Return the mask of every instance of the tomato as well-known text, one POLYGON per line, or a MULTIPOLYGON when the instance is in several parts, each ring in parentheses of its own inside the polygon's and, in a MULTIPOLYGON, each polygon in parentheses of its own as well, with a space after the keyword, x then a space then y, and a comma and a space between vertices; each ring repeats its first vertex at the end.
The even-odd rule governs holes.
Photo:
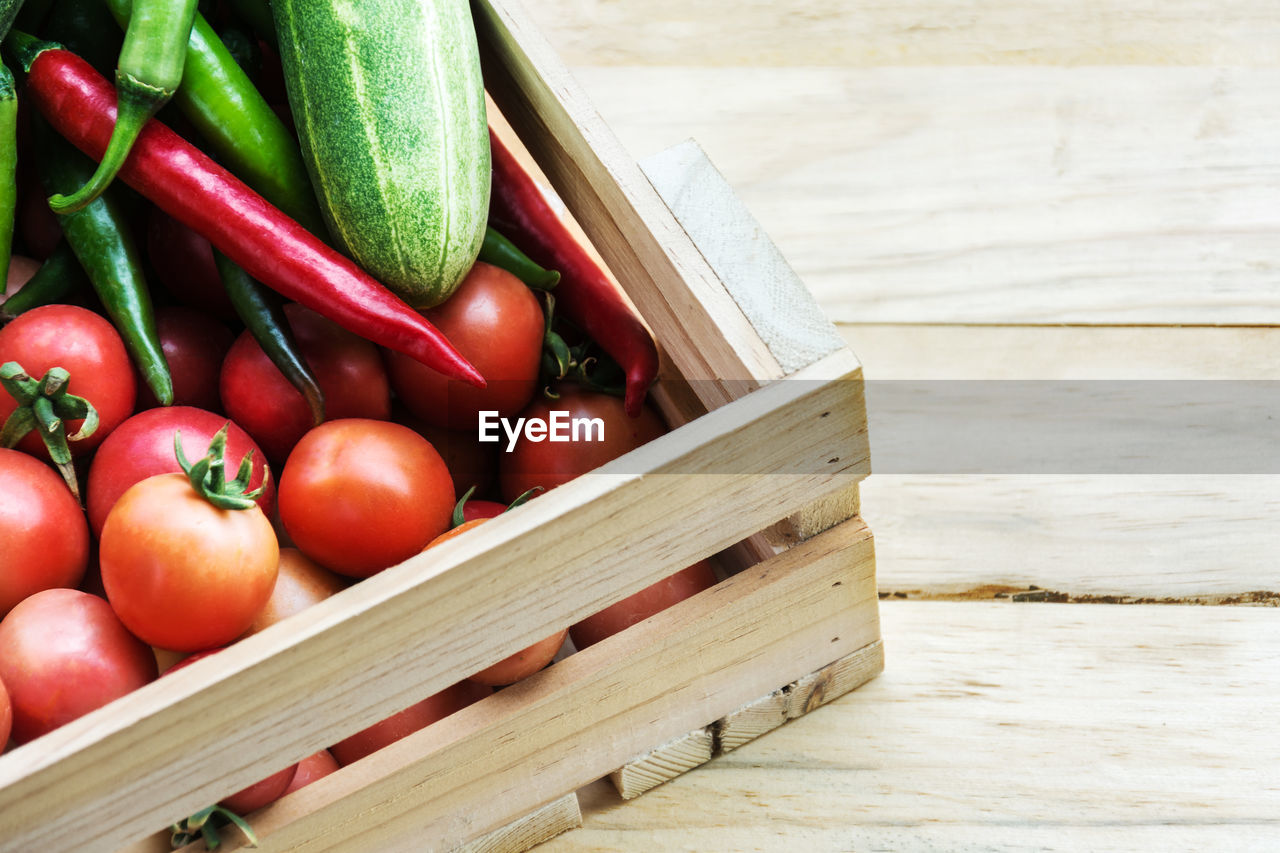
POLYGON ((540 304, 532 291, 510 272, 478 261, 446 303, 422 312, 478 370, 488 383, 482 390, 463 382, 452 381, 400 352, 385 352, 392 388, 410 411, 429 423, 475 434, 479 410, 495 410, 502 416, 511 416, 528 404, 536 390, 544 331, 544 319, 540 304))
POLYGON ((3 752, 8 742, 12 723, 12 704, 7 689, 0 679, 0 752, 3 752))
MULTIPOLYGON (((509 685, 540 671, 551 662, 563 644, 569 629, 563 629, 468 677, 470 681, 493 687, 509 685)), ((489 520, 490 516, 469 520, 439 536, 427 545, 427 550, 489 520)), ((499 504, 492 504, 499 509, 494 515, 500 514, 507 508, 499 504)), ((464 510, 473 503, 468 501, 464 506, 464 510)))
POLYGON ((45 463, 17 450, 0 449, 0 549, 0 618, 29 595, 47 589, 76 587, 83 578, 89 558, 88 525, 78 503, 59 475, 45 463))
POLYGON ((225 320, 234 320, 237 316, 219 276, 209 241, 152 205, 147 224, 147 249, 149 258, 160 282, 175 299, 204 313, 225 320))
POLYGON ((0 624, 0 678, 6 686, 12 703, 12 736, 16 743, 25 743, 79 717, 157 678, 156 662, 150 649, 126 630, 105 600, 77 590, 53 589, 36 593, 13 608, 0 624))
MULTIPOLYGON (((88 473, 86 504, 90 524, 95 534, 100 536, 108 513, 122 494, 132 485, 150 476, 181 471, 174 449, 174 434, 180 432, 184 454, 193 462, 204 454, 215 434, 228 422, 226 417, 185 405, 145 410, 129 418, 104 442, 95 455, 88 473)), ((264 454, 247 434, 234 423, 228 427, 226 479, 236 477, 240 460, 252 450, 254 460, 250 488, 255 490, 266 480, 266 488, 256 501, 264 514, 270 515, 274 509, 276 488, 275 479, 269 475, 264 454)))
POLYGON ((280 547, 277 578, 270 598, 255 618, 249 629, 249 633, 256 633, 323 600, 347 587, 348 581, 313 562, 294 547, 280 547))
POLYGON ((483 500, 468 500, 463 506, 463 514, 464 522, 494 517, 499 515, 507 509, 507 505, 498 502, 483 500))
POLYGON ((160 474, 135 483, 121 496, 108 515, 102 529, 99 558, 103 582, 111 605, 127 628, 148 644, 175 651, 197 651, 227 644, 245 632, 271 595, 277 574, 278 544, 270 523, 255 504, 244 510, 220 509, 198 494, 184 474, 160 474))
MULTIPOLYGON (((162 306, 155 309, 157 330, 164 355, 170 369, 173 385, 174 405, 183 405, 209 410, 220 410, 219 377, 222 361, 235 338, 230 329, 211 316, 184 306, 162 306)), ((146 385, 138 382, 138 409, 157 407, 159 403, 146 385)))
POLYGON ((702 560, 570 626, 569 633, 576 649, 582 650, 662 611, 676 603, 716 584, 714 569, 708 561, 702 560))
POLYGON ((321 565, 346 576, 365 577, 410 558, 448 527, 455 499, 450 473, 431 444, 409 428, 389 422, 364 419, 346 419, 327 422, 307 433, 290 454, 280 479, 278 498, 280 519, 297 548, 321 565))
POLYGON ((504 435, 502 453, 499 458, 499 488, 502 499, 509 502, 533 486, 553 488, 629 452, 666 432, 665 424, 653 409, 646 405, 638 418, 627 417, 621 399, 571 386, 562 386, 559 400, 548 400, 541 396, 522 413, 521 417, 550 420, 551 412, 565 412, 567 419, 598 418, 603 422, 603 441, 586 441, 584 429, 577 441, 554 442, 548 440, 530 441, 522 434, 510 452, 505 452, 506 440, 504 435))
MULTIPOLYGON (((295 763, 260 780, 222 799, 219 804, 238 815, 243 816, 266 806, 278 799, 286 793, 293 781, 301 763, 295 763)), ((166 675, 179 670, 199 660, 217 652, 222 649, 211 649, 191 656, 173 665, 166 671, 166 675)))
POLYGON ((328 750, 340 766, 344 767, 451 714, 492 694, 491 688, 463 680, 331 746, 328 750))
MULTIPOLYGON (((68 393, 86 398, 97 410, 100 423, 93 434, 69 444, 72 455, 80 455, 98 446, 133 411, 136 393, 134 373, 120 336, 106 319, 84 308, 66 305, 47 305, 25 312, 0 330, 0 364, 16 360, 33 379, 39 379, 52 367, 61 367, 69 371, 68 393)), ((33 430, 17 445, 20 450, 48 459, 48 452, 33 430)), ((8 393, 0 393, 0 424, 16 409, 16 402, 8 393)), ((80 428, 82 420, 70 420, 66 426, 68 438, 80 428)))
POLYGON ((289 794, 318 780, 338 770, 340 766, 328 750, 320 750, 298 763, 295 775, 285 791, 285 795, 289 794))
MULTIPOLYGON (((302 306, 292 303, 283 308, 300 351, 315 375, 325 399, 325 419, 364 418, 387 420, 390 416, 390 391, 385 371, 376 346, 302 306)), ((220 379, 220 391, 224 410, 260 444, 274 463, 283 461, 300 438, 314 425, 303 395, 278 370, 247 330, 236 340, 223 363, 220 379)))
POLYGON ((461 495, 474 486, 476 494, 487 494, 496 482, 498 459, 498 451, 496 445, 479 443, 474 430, 467 432, 455 431, 429 424, 403 411, 397 416, 393 411, 393 420, 409 427, 427 439, 440 454, 451 474, 456 494, 461 495))
POLYGON ((249 814, 274 802, 286 793, 295 776, 299 765, 295 763, 222 799, 220 805, 241 816, 249 814))

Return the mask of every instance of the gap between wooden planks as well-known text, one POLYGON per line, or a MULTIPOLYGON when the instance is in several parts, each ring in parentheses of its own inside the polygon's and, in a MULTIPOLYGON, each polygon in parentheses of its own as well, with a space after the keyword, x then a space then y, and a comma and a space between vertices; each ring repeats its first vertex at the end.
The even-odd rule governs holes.
POLYGON ((966 602, 884 602, 880 610, 889 666, 880 677, 815 712, 626 803, 599 784, 583 790, 584 826, 538 849, 547 853, 599 851, 910 850, 1204 850, 1268 850, 1280 848, 1280 743, 1274 737, 1271 707, 1280 690, 1280 622, 1269 611, 1235 608, 1013 606, 966 602))

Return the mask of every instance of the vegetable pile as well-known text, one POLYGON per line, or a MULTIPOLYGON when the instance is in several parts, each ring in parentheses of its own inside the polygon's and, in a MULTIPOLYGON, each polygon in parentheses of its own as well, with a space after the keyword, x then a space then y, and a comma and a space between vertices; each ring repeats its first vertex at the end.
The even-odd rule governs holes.
MULTIPOLYGON (((0 315, 0 746, 24 744, 157 678, 164 666, 208 655, 456 535, 471 535, 488 520, 665 432, 644 395, 657 376, 658 350, 644 324, 564 224, 506 144, 489 130, 470 9, 462 0, 372 0, 346 15, 324 0, 194 4, 191 0, 0 0, 4 68, 0 75, 0 263, 8 272, 0 315), (604 441, 481 443, 482 414, 544 419, 554 410, 601 420, 604 441)), ((174 842, 217 841, 218 828, 260 807, 549 665, 567 644, 590 645, 715 583, 708 564, 698 564, 175 825, 174 842)))

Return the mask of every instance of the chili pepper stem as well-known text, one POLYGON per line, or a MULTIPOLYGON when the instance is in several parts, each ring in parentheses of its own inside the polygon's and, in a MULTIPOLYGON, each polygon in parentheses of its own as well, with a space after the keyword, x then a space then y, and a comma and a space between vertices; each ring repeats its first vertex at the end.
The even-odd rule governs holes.
POLYGON ((54 194, 48 200, 50 208, 59 215, 77 212, 99 197, 112 182, 128 155, 136 138, 146 123, 174 93, 148 85, 125 73, 117 73, 118 96, 116 123, 106 150, 98 167, 88 183, 70 195, 54 194))

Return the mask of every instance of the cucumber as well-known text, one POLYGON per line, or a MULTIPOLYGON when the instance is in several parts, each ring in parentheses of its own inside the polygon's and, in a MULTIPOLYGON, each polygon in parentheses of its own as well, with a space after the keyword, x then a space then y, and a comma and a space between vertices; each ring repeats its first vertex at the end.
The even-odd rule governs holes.
POLYGON ((488 212, 491 165, 485 105, 476 37, 467 0, 273 0, 272 6, 289 100, 307 166, 332 235, 353 259, 412 306, 421 309, 441 303, 454 291, 474 262, 481 246, 488 212))

